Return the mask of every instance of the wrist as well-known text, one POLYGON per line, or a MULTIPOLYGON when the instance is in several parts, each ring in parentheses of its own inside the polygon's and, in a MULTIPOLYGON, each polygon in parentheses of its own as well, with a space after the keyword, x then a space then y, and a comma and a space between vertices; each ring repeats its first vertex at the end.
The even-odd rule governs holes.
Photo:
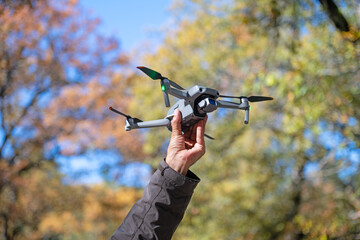
POLYGON ((164 160, 169 166, 170 167, 177 172, 185 176, 186 176, 187 172, 188 172, 189 168, 186 163, 180 160, 177 160, 173 158, 166 157, 164 160))

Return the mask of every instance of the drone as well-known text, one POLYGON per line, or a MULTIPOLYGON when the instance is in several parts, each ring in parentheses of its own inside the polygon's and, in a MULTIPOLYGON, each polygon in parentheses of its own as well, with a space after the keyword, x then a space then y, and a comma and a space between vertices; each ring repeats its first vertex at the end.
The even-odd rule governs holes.
MULTIPOLYGON (((165 77, 164 77, 158 72, 143 66, 138 66, 137 68, 154 80, 160 80, 160 83, 166 107, 170 107, 169 93, 170 94, 180 99, 169 109, 165 118, 149 121, 143 121, 137 118, 134 118, 111 107, 108 108, 114 112, 121 115, 126 118, 125 126, 125 130, 128 131, 135 129, 161 127, 167 127, 171 132, 172 130, 171 121, 174 116, 175 110, 179 109, 182 117, 181 128, 184 133, 189 130, 190 127, 206 117, 207 114, 212 112, 219 108, 237 109, 245 111, 245 116, 244 123, 249 124, 249 115, 250 107, 249 102, 256 102, 272 100, 274 99, 272 97, 258 96, 252 96, 248 97, 242 96, 234 96, 220 95, 218 91, 214 89, 201 86, 195 85, 187 89, 185 89, 176 83, 165 77), (217 99, 219 98, 231 98, 240 99, 239 103, 217 99)), ((215 139, 213 138, 205 134, 206 138, 215 139)))

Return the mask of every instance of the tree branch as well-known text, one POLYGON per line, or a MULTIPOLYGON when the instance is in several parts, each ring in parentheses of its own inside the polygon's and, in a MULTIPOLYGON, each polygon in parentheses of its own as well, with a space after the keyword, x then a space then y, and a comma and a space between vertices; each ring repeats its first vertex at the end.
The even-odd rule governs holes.
POLYGON ((340 11, 335 3, 331 0, 319 0, 320 3, 323 7, 326 13, 331 20, 334 24, 337 29, 343 32, 349 32, 350 30, 349 24, 343 15, 340 11))
POLYGON ((30 109, 36 102, 39 96, 47 90, 48 89, 44 88, 42 89, 41 89, 36 92, 27 106, 23 108, 23 110, 19 117, 15 122, 15 123, 11 125, 9 130, 3 129, 5 131, 5 135, 2 143, 0 149, 0 159, 2 156, 2 152, 13 131, 16 126, 18 126, 22 119, 26 116, 30 109))

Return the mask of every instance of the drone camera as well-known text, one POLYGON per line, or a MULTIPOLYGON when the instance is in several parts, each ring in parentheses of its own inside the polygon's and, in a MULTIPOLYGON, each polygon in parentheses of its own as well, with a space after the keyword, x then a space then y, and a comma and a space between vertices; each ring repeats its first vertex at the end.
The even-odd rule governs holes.
POLYGON ((206 98, 202 100, 198 103, 197 109, 200 114, 203 114, 211 112, 217 109, 217 103, 214 99, 208 98, 206 98))

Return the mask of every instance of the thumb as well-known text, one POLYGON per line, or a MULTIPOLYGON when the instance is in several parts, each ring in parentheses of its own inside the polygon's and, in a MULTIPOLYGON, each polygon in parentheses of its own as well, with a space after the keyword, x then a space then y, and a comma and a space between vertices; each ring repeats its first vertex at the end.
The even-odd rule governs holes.
POLYGON ((181 114, 179 110, 177 108, 174 113, 174 116, 172 120, 172 137, 182 135, 181 124, 181 114))

